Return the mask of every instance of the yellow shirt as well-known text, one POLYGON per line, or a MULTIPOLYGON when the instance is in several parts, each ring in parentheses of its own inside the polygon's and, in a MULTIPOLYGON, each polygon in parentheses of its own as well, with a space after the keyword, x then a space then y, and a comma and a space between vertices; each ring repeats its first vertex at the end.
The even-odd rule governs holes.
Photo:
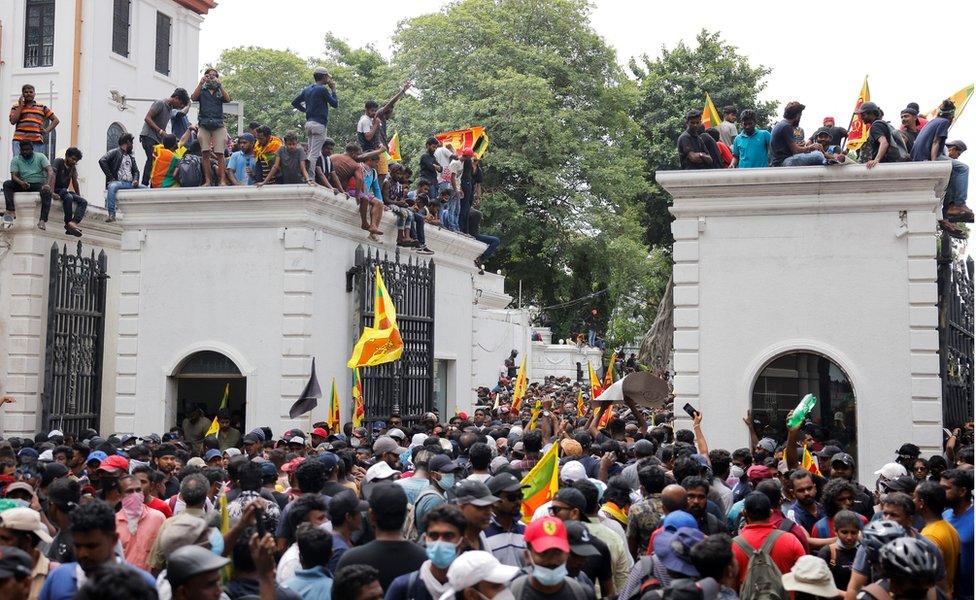
POLYGON ((958 533, 951 524, 942 518, 927 525, 921 530, 921 534, 935 544, 941 552, 945 565, 947 583, 951 586, 955 580, 955 575, 957 571, 961 549, 961 541, 958 533))

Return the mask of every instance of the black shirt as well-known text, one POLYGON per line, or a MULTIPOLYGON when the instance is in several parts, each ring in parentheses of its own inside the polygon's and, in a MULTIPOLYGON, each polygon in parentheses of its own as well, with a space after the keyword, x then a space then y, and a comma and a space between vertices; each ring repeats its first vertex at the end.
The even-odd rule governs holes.
POLYGON ((388 588, 393 580, 400 575, 418 570, 427 559, 426 550, 419 545, 408 541, 387 541, 375 540, 367 544, 347 550, 343 555, 338 564, 338 569, 351 564, 364 564, 372 566, 379 571, 379 582, 384 591, 388 588))
POLYGON ((342 485, 336 481, 327 481, 321 490, 321 494, 332 497, 343 491, 351 489, 342 485))
MULTIPOLYGON (((474 208, 471 208, 469 213, 468 222, 468 233, 473 236, 478 236, 479 234, 480 225, 483 215, 480 211, 474 208)), ((515 370, 514 365, 508 365, 506 361, 506 365, 508 369, 508 376, 512 377, 512 371, 515 370)), ((517 369, 516 374, 517 376, 517 369)))
POLYGON ((438 175, 435 167, 438 163, 431 152, 425 152, 420 159, 420 170, 419 175, 420 179, 429 183, 433 186, 437 184, 438 180, 438 175))
POLYGON ((846 590, 851 576, 851 566, 857 552, 857 546, 849 549, 842 548, 836 543, 823 547, 818 551, 818 556, 827 562, 837 587, 842 590, 846 590), (831 547, 835 548, 836 558, 834 564, 831 564, 831 547))
POLYGON ((54 190, 67 190, 70 186, 72 176, 76 173, 76 169, 73 167, 68 167, 64 159, 62 158, 56 158, 52 164, 55 179, 54 186, 54 190))
POLYGON ((681 167, 683 169, 708 169, 721 167, 721 159, 718 154, 717 147, 711 137, 703 134, 697 135, 693 135, 686 129, 679 137, 677 141, 677 146, 681 167), (689 153, 705 153, 712 157, 712 164, 707 164, 703 162, 693 162, 688 159, 689 153), (715 148, 713 153, 707 141, 711 141, 711 147, 715 148))
POLYGON ((869 148, 867 160, 877 158, 882 162, 891 162, 889 151, 884 157, 877 157, 881 138, 888 140, 890 150, 891 138, 891 131, 887 123, 879 119, 871 123, 867 142, 866 146, 869 148))

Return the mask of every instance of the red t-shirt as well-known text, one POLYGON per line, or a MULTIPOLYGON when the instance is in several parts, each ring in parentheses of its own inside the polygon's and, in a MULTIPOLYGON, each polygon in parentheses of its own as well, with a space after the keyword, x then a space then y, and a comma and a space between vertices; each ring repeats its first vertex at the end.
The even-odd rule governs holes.
POLYGON ((156 497, 153 497, 148 504, 149 507, 159 511, 167 518, 174 516, 172 510, 168 503, 156 497))
MULTIPOLYGON (((773 561, 782 573, 788 573, 797 560, 805 554, 803 547, 794 534, 784 531, 775 542, 770 552, 773 561)), ((775 529, 771 522, 748 524, 742 528, 740 535, 755 549, 760 549, 766 539, 775 529)), ((741 588, 748 571, 749 557, 741 550, 737 544, 733 543, 732 547, 739 568, 738 587, 741 588)))
MULTIPOLYGON (((802 527, 795 523, 789 531, 797 537, 804 549, 804 553, 809 553, 808 536, 806 532, 802 527)), ((769 521, 774 528, 779 528, 780 524, 785 520, 785 517, 780 510, 774 510, 769 521)))

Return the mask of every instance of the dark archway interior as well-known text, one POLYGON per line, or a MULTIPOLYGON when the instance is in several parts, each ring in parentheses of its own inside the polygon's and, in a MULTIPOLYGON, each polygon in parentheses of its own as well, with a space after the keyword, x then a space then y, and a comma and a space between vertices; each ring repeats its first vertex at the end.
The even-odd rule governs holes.
POLYGON ((200 351, 187 357, 174 375, 176 382, 177 415, 176 420, 171 426, 179 426, 197 404, 202 405, 207 418, 212 419, 215 415, 225 392, 225 388, 229 383, 228 411, 230 412, 232 425, 240 431, 244 426, 246 387, 246 379, 234 363, 225 355, 212 351, 200 351))

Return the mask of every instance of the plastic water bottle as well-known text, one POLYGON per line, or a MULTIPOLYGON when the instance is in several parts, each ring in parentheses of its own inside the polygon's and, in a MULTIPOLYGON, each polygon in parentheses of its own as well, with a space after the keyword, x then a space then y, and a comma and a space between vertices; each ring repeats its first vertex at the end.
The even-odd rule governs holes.
POLYGON ((811 411, 817 403, 817 398, 812 394, 806 394, 794 410, 787 422, 788 428, 792 429, 804 421, 806 417, 811 411))

